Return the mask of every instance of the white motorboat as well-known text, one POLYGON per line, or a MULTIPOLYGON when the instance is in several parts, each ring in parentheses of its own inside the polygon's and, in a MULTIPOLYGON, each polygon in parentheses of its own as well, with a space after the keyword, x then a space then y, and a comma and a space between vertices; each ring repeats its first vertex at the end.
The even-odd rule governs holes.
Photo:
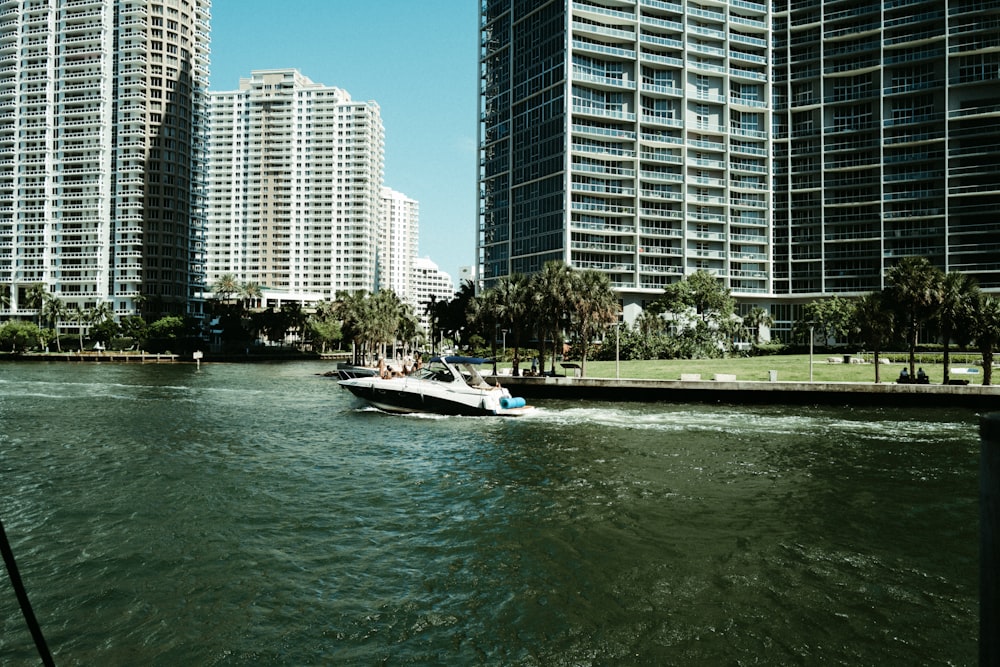
POLYGON ((373 406, 387 412, 398 413, 424 412, 451 415, 483 415, 520 416, 535 409, 526 405, 523 398, 512 397, 506 388, 487 383, 477 370, 477 366, 488 361, 482 358, 459 356, 445 356, 432 358, 426 366, 407 375, 386 378, 378 376, 350 378, 339 381, 340 385, 373 406))

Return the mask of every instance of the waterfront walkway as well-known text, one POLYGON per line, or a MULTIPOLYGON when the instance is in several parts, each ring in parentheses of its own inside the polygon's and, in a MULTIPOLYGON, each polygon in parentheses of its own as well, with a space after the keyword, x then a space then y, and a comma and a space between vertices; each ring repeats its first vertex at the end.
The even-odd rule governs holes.
POLYGON ((14 355, 6 355, 2 357, 12 361, 55 361, 78 362, 147 363, 175 363, 181 358, 176 354, 162 354, 128 351, 123 352, 93 351, 76 352, 25 353, 14 355))
POLYGON ((490 382, 498 381, 515 395, 527 398, 580 399, 611 401, 696 402, 742 404, 781 404, 934 407, 962 407, 980 410, 1000 410, 1000 387, 976 385, 922 385, 914 384, 839 382, 796 382, 620 379, 614 378, 581 378, 561 376, 521 377, 502 375, 488 377, 490 382))

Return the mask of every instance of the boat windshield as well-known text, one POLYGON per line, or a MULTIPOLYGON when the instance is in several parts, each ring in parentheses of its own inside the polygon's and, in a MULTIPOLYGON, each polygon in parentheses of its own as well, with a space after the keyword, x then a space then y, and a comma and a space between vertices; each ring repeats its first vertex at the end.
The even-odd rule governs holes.
POLYGON ((410 376, 422 380, 430 380, 442 382, 455 382, 455 371, 459 374, 461 378, 468 386, 476 388, 491 388, 478 372, 475 365, 470 363, 463 363, 447 364, 441 361, 433 361, 410 376))
POLYGON ((465 381, 470 387, 479 388, 489 388, 489 386, 478 372, 478 371, 474 365, 468 363, 458 364, 459 370, 465 381))
POLYGON ((423 380, 430 380, 446 382, 450 382, 454 381, 454 375, 449 367, 443 363, 439 362, 431 362, 431 363, 412 374, 411 377, 423 380))

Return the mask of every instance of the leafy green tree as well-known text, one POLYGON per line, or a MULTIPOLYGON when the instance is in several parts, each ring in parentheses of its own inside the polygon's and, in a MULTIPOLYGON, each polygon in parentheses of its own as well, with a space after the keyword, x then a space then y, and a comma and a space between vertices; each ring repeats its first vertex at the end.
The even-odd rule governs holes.
POLYGON ((970 324, 970 336, 975 342, 982 355, 983 370, 984 374, 983 385, 992 385, 992 371, 994 354, 1000 342, 1000 298, 984 292, 980 292, 973 303, 970 324))
POLYGON ((120 332, 123 337, 130 338, 135 341, 140 341, 146 337, 148 328, 146 322, 141 316, 131 315, 122 318, 120 324, 120 332))
POLYGON ((309 317, 306 328, 308 338, 315 347, 319 347, 323 354, 342 339, 343 333, 341 324, 337 317, 335 304, 328 302, 322 302, 317 305, 314 313, 309 317))
POLYGON ((12 320, 0 326, 0 347, 16 353, 29 351, 34 343, 42 339, 41 329, 34 323, 18 320, 12 320))
POLYGON ((797 339, 807 341, 811 331, 820 335, 823 345, 828 345, 831 341, 843 341, 851 329, 853 309, 854 305, 852 301, 835 295, 831 297, 816 300, 808 303, 803 306, 801 315, 795 324, 794 332, 797 339))
POLYGON ((973 309, 977 299, 979 290, 976 281, 966 273, 951 272, 944 275, 940 288, 940 303, 936 313, 936 319, 943 343, 943 375, 942 384, 949 385, 950 355, 950 346, 953 341, 961 345, 968 343, 973 309))
POLYGON ((149 324, 147 341, 148 349, 155 351, 176 350, 178 346, 185 338, 188 328, 187 324, 181 316, 165 316, 149 324))
MULTIPOLYGON (((648 307, 635 320, 632 327, 620 327, 619 338, 620 358, 633 359, 653 359, 668 358, 676 356, 676 348, 669 334, 669 322, 663 317, 663 313, 654 307, 648 307)), ((610 353, 603 357, 610 359, 610 353)))
POLYGON ((94 324, 90 327, 89 334, 92 339, 100 342, 107 348, 112 340, 120 335, 121 327, 114 320, 110 319, 104 319, 94 324))
POLYGON ((674 326, 677 345, 676 354, 682 357, 713 357, 731 352, 733 339, 740 325, 740 320, 735 315, 735 302, 728 288, 712 274, 702 269, 667 287, 655 306, 658 310, 669 315, 674 326))
POLYGON ((569 300, 572 327, 576 340, 581 346, 581 375, 586 375, 586 366, 589 344, 594 338, 605 333, 610 326, 618 321, 620 309, 618 298, 612 288, 608 274, 590 270, 572 273, 569 300))
POLYGON ((917 341, 921 327, 933 320, 941 303, 941 292, 944 275, 942 271, 933 265, 925 257, 905 257, 886 272, 886 299, 895 305, 897 316, 897 324, 904 335, 909 349, 909 369, 910 377, 915 377, 917 341))
POLYGON ((881 367, 880 354, 886 344, 892 340, 895 334, 895 312, 885 301, 883 292, 872 292, 863 296, 856 302, 851 319, 852 328, 866 348, 872 351, 875 370, 875 384, 881 383, 880 371, 881 367))
POLYGON ((250 319, 255 329, 263 334, 268 340, 282 344, 291 331, 304 332, 307 320, 307 316, 304 312, 300 303, 296 302, 285 303, 278 309, 269 308, 252 314, 250 319))

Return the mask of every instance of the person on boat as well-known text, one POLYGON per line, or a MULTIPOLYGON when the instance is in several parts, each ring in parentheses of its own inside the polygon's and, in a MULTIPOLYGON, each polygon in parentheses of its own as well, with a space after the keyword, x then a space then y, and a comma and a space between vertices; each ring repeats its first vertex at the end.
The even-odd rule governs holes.
POLYGON ((393 376, 391 371, 385 362, 384 358, 380 358, 378 362, 378 374, 381 379, 389 379, 393 376))

